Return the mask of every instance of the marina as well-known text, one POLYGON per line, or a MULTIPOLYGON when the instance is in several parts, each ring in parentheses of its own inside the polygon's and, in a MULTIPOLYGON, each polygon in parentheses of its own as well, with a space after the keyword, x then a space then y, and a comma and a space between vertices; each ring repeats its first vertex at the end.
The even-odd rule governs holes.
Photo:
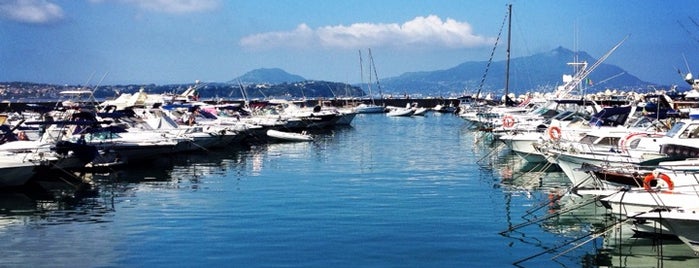
POLYGON ((684 7, 689 3, 634 2, 566 4, 552 10, 547 2, 521 2, 513 14, 513 4, 494 1, 476 3, 369 1, 327 3, 258 1, 253 4, 224 1, 11 1, 1 4, 0 23, 8 38, 1 61, 9 67, 0 72, 0 236, 0 267, 653 267, 699 267, 699 80, 691 72, 698 25, 684 7))
POLYGON ((383 114, 357 114, 351 125, 309 130, 314 139, 309 142, 255 142, 162 156, 142 162, 68 174, 52 173, 33 178, 26 186, 2 190, 2 215, 3 257, 0 262, 4 266, 56 267, 80 263, 82 267, 112 266, 207 266, 211 265, 258 266, 345 267, 368 266, 439 266, 608 267, 642 266, 691 267, 699 264, 691 249, 675 238, 637 238, 627 222, 621 224, 600 204, 569 192, 570 181, 559 168, 524 161, 508 149, 455 114, 431 112, 424 116, 394 117, 383 114))

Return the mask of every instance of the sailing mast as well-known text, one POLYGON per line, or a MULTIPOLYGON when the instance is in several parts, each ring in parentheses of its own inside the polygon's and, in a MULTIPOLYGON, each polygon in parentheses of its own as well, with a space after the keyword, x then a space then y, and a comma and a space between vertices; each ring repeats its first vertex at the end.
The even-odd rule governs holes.
POLYGON ((509 92, 509 83, 510 63, 510 59, 511 37, 511 28, 512 8, 512 4, 508 4, 508 36, 507 41, 506 60, 505 83, 505 92, 504 90, 505 98, 505 106, 509 106, 509 96, 508 98, 509 92))
MULTIPOLYGON (((375 102, 372 94, 371 87, 371 65, 368 67, 370 68, 369 73, 369 80, 367 84, 367 87, 370 99, 371 99, 372 105, 375 105, 375 102)), ((364 83, 363 68, 363 60, 361 50, 360 48, 359 51, 358 49, 359 55, 360 71, 361 83, 364 83)))

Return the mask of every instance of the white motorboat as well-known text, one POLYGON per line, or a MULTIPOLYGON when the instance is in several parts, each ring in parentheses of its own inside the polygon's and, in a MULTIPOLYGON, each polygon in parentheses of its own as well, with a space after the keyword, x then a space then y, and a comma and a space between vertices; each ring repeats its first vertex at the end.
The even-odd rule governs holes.
POLYGON ((290 141, 312 141, 313 137, 310 135, 305 133, 301 133, 287 132, 270 129, 270 130, 267 131, 267 135, 271 138, 273 138, 277 140, 290 141))
POLYGON ((414 112, 413 115, 418 116, 424 116, 429 110, 428 108, 420 107, 416 108, 414 108, 414 112))
POLYGON ((354 108, 356 113, 383 113, 387 110, 386 109, 385 107, 372 104, 360 104, 354 108))
POLYGON ((412 116, 414 112, 414 110, 407 108, 396 108, 392 109, 389 109, 389 111, 387 114, 388 116, 392 116, 396 117, 401 116, 412 116))
POLYGON ((676 187, 672 190, 659 186, 660 190, 653 189, 649 191, 643 188, 618 191, 600 199, 601 203, 610 210, 612 214, 624 217, 634 217, 653 210, 662 209, 669 209, 685 207, 690 207, 699 203, 699 196, 697 191, 691 187, 676 187))
POLYGON ((12 153, 3 152, 0 156, 0 187, 20 186, 25 184, 35 173, 35 168, 42 163, 41 159, 35 158, 28 154, 23 154, 23 155, 12 153))
POLYGON ((390 116, 411 116, 415 113, 415 109, 411 107, 410 103, 409 103, 404 107, 399 107, 391 106, 393 107, 388 107, 388 111, 387 115, 390 116))

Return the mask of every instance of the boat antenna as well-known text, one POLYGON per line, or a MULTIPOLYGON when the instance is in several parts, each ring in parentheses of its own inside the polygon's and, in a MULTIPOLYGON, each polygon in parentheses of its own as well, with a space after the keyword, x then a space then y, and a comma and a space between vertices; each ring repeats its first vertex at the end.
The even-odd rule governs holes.
POLYGON ((337 98, 337 96, 332 88, 330 87, 329 82, 325 82, 326 87, 330 90, 331 94, 336 98, 337 98))
POLYGON ((244 107, 249 109, 249 102, 248 97, 246 93, 246 90, 244 86, 240 80, 241 79, 237 79, 239 86, 240 91, 244 101, 244 107))
POLYGON ((106 77, 109 73, 107 70, 98 83, 93 90, 91 90, 90 96, 88 101, 92 101, 96 104, 97 104, 97 100, 95 99, 94 94, 97 90, 98 88, 102 83, 106 77))
POLYGON ((691 72, 686 56, 684 53, 682 53, 683 59, 685 63, 688 73, 692 73, 691 72))

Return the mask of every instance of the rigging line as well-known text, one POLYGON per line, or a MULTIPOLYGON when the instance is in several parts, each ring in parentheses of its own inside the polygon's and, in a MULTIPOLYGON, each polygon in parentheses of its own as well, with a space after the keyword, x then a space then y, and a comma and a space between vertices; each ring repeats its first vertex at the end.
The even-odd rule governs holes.
MULTIPOLYGON (((628 219, 627 220, 621 221, 611 226, 610 226, 599 232, 594 233, 583 236, 582 238, 590 236, 590 238, 556 255, 551 258, 552 260, 564 255, 575 249, 576 249, 592 241, 605 234, 610 230, 626 222, 628 219)), ((573 242, 577 242, 578 239, 574 240, 567 244, 569 245, 573 243, 573 242)))
MULTIPOLYGON (((591 235, 596 235, 596 233, 593 233, 586 235, 572 240, 566 243, 548 249, 542 252, 533 255, 526 258, 521 259, 513 263, 515 265, 542 255, 559 249, 569 245, 577 242, 591 235)), ((612 226, 613 227, 617 227, 615 226, 619 225, 629 220, 627 219, 623 221, 612 226)), ((612 228, 605 228, 604 232, 605 232, 612 228)))
POLYGON ((498 234, 503 235, 509 232, 534 224, 559 216, 563 214, 571 212, 577 209, 598 201, 601 197, 598 196, 594 198, 581 203, 567 209, 563 209, 555 213, 550 214, 543 217, 524 222, 513 226, 504 231, 502 231, 498 234))
POLYGON ((693 24, 698 27, 699 27, 699 23, 696 22, 693 18, 688 16, 688 17, 693 24))
POLYGON ((101 79, 100 80, 95 86, 93 90, 92 89, 88 100, 89 101, 93 102, 93 105, 97 106, 99 104, 94 96, 95 93, 106 77, 109 73, 110 72, 105 72, 101 79))
POLYGON ((489 60, 486 66, 484 73, 480 82, 476 96, 476 99, 478 99, 482 90, 488 71, 493 60, 494 54, 503 31, 506 22, 510 15, 508 10, 504 19, 501 26, 492 50, 490 56, 489 60))
POLYGON ((375 64, 372 53, 370 47, 368 50, 370 60, 371 68, 372 69, 373 69, 374 76, 376 80, 377 88, 379 91, 379 96, 382 96, 382 93, 379 81, 379 79, 375 65, 375 64))
MULTIPOLYGON (((520 217, 527 220, 530 220, 525 217, 532 215, 537 211, 550 205, 555 204, 555 202, 559 201, 566 195, 572 193, 572 190, 569 186, 563 194, 556 196, 552 199, 548 199, 546 203, 542 203, 537 207, 530 209, 526 210, 524 215, 520 217)), ((536 215, 533 216, 536 217, 536 215)))

